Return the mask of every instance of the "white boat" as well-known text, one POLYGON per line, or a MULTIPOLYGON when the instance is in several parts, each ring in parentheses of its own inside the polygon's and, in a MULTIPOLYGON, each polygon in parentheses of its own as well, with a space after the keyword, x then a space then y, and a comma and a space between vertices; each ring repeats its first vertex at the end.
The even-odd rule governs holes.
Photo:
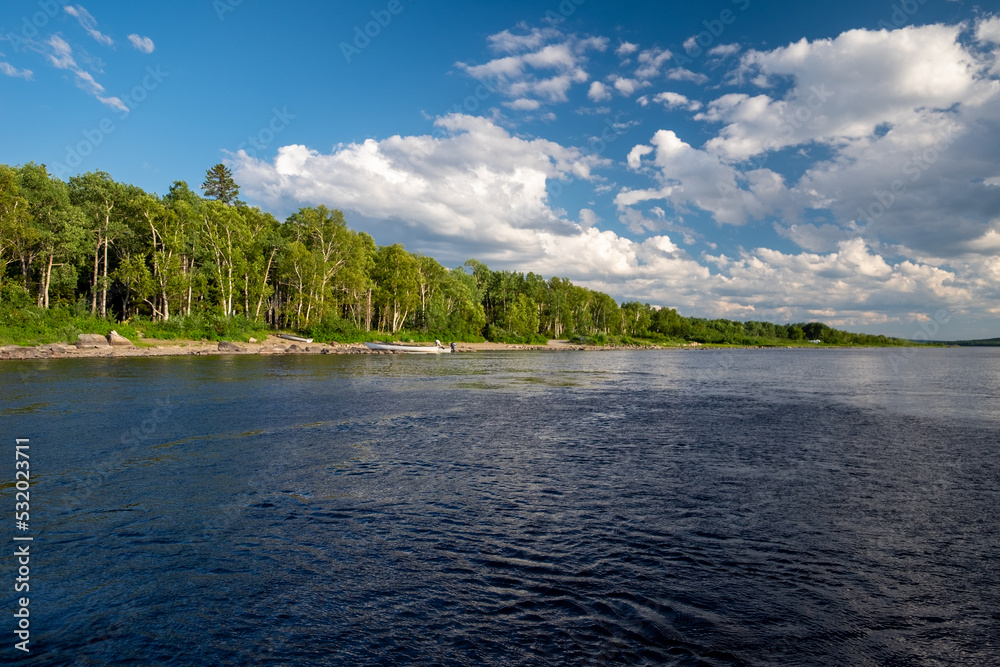
POLYGON ((310 338, 306 338, 289 334, 277 334, 277 337, 293 341, 305 343, 312 343, 314 339, 310 338))
POLYGON ((366 342, 365 345, 368 349, 382 351, 387 351, 404 353, 435 354, 450 352, 450 350, 441 345, 440 341, 436 341, 436 346, 406 345, 393 343, 375 342, 366 342))

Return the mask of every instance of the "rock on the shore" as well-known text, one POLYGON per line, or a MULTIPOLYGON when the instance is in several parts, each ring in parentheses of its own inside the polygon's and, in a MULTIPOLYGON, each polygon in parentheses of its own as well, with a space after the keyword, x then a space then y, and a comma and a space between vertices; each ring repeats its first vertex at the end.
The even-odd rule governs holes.
POLYGON ((96 348, 102 348, 111 347, 108 338, 98 334, 80 334, 76 343, 76 347, 81 349, 96 348))
POLYGON ((250 344, 254 344, 258 342, 256 338, 252 337, 250 337, 248 341, 250 344))
POLYGON ((218 344, 218 350, 221 352, 240 352, 243 350, 237 345, 229 341, 220 341, 218 344))
POLYGON ((129 347, 133 345, 132 342, 123 336, 117 333, 119 332, 112 330, 107 336, 107 342, 114 347, 129 347))

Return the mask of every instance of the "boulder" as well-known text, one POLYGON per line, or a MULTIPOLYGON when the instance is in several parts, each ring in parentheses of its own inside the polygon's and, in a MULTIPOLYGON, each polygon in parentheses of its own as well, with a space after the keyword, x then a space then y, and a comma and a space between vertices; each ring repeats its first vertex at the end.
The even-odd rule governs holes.
POLYGON ((299 353, 303 351, 298 345, 292 344, 286 350, 287 353, 299 353))
POLYGON ((80 334, 76 343, 76 347, 81 349, 98 348, 104 348, 111 347, 108 338, 98 334, 80 334))
POLYGON ((133 343, 113 330, 107 336, 107 342, 114 347, 131 347, 133 343))
POLYGON ((218 350, 221 352, 240 352, 243 350, 237 345, 229 341, 220 341, 218 344, 218 350))
POLYGON ((252 337, 250 337, 248 341, 250 344, 254 344, 258 342, 256 338, 252 337))

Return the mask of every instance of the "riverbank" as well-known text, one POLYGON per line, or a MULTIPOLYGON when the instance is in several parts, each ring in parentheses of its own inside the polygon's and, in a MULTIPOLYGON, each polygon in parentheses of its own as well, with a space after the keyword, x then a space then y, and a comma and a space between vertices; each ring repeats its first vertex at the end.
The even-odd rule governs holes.
MULTIPOLYGON (((143 338, 136 344, 120 336, 83 335, 78 344, 56 343, 33 346, 0 345, 0 360, 107 357, 143 357, 166 356, 328 354, 358 354, 381 355, 406 353, 370 350, 362 343, 308 343, 292 341, 269 334, 263 341, 241 342, 194 340, 167 340, 143 338)), ((798 344, 785 346, 754 346, 704 345, 694 342, 671 346, 641 345, 585 345, 565 340, 550 340, 545 344, 513 344, 493 342, 456 342, 456 353, 468 353, 490 351, 536 351, 549 352, 657 349, 708 350, 719 349, 846 349, 860 346, 798 344)))
MULTIPOLYGON (((0 347, 0 359, 30 359, 112 357, 129 357, 230 355, 345 354, 398 354, 393 352, 368 350, 362 343, 307 343, 291 341, 270 335, 262 341, 246 342, 141 339, 137 345, 122 338, 116 342, 99 343, 100 336, 95 336, 91 342, 80 345, 59 343, 30 346, 9 345, 0 347)), ((552 340, 546 345, 524 345, 487 342, 481 343, 456 343, 456 351, 462 353, 503 350, 572 351, 623 349, 608 347, 579 345, 563 340, 552 340)), ((629 349, 639 349, 633 345, 629 349)))

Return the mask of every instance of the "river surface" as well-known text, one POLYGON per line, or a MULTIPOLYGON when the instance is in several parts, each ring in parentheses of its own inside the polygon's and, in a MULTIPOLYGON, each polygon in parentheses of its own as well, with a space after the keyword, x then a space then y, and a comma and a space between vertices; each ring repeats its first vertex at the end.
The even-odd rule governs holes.
POLYGON ((798 665, 990 665, 1000 660, 1000 351, 987 349, 815 350, 504 352, 434 356, 246 356, 10 361, 0 364, 0 447, 3 523, 1 661, 27 665, 342 664, 538 665, 561 664, 798 665), (14 536, 30 536, 30 654, 14 650, 15 577, 14 536), (29 532, 14 530, 14 438, 30 438, 31 520, 29 532))

